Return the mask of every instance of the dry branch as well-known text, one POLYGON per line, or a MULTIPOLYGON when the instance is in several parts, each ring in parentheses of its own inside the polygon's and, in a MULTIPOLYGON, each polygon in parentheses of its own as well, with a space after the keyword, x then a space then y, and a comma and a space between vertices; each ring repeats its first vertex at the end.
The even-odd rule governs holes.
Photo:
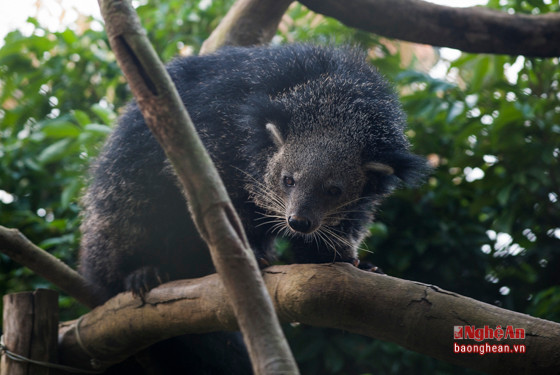
POLYGON ((57 258, 33 244, 20 232, 16 229, 10 229, 0 226, 0 251, 8 256, 14 261, 20 263, 58 287, 84 305, 90 308, 97 306, 103 302, 104 298, 79 274, 57 258))
MULTIPOLYGON (((281 320, 285 322, 298 322, 315 326, 337 328, 379 339, 394 342, 407 348, 455 364, 491 373, 549 374, 560 367, 560 324, 506 310, 428 285, 362 271, 350 265, 339 263, 335 264, 277 266, 264 270, 264 278, 281 320), (453 329, 454 325, 483 327, 510 326, 525 329, 526 338, 522 340, 486 340, 482 344, 525 344, 528 353, 500 355, 453 354, 453 329)), ((196 333, 237 329, 234 316, 228 303, 227 293, 216 274, 194 280, 182 280, 162 285, 149 293, 145 305, 129 293, 120 294, 83 317, 80 326, 81 337, 88 351, 107 364, 114 363, 159 340, 184 333, 196 333)), ((62 325, 60 331, 60 351, 63 363, 82 367, 89 360, 76 343, 74 321, 62 325)), ((460 343, 477 343, 469 341, 460 343)))
POLYGON ((348 26, 375 33, 387 37, 437 46, 456 48, 465 52, 520 55, 539 57, 560 57, 560 14, 531 15, 511 14, 480 7, 458 8, 437 5, 418 0, 355 0, 349 1, 327 0, 300 0, 300 2, 312 10, 339 20, 348 26))
POLYGON ((182 186, 194 220, 201 235, 208 244, 214 265, 226 288, 250 355, 255 374, 277 374, 284 373, 297 374, 298 370, 282 331, 253 254, 248 244, 243 228, 217 171, 197 134, 193 124, 170 78, 147 38, 136 13, 127 0, 99 0, 111 47, 136 99, 145 121, 171 162, 182 186))
POLYGON ((210 53, 225 45, 236 46, 249 46, 268 43, 275 34, 279 23, 283 15, 293 0, 238 0, 227 13, 218 26, 204 43, 201 49, 201 54, 210 53))

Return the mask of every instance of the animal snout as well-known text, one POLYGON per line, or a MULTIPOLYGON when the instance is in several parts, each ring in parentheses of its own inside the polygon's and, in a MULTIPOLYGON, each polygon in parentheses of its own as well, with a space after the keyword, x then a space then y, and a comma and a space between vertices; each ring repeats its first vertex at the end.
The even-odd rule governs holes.
POLYGON ((292 229, 298 232, 305 233, 309 233, 311 230, 311 222, 308 218, 300 216, 294 215, 292 215, 288 217, 288 223, 291 229, 292 229))

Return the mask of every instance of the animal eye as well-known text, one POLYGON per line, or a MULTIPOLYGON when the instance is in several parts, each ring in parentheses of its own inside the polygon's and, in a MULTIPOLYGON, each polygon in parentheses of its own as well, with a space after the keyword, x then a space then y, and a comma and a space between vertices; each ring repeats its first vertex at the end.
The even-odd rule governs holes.
POLYGON ((295 181, 292 177, 286 176, 283 178, 283 182, 285 186, 290 187, 294 186, 295 185, 295 181))
POLYGON ((332 196, 335 197, 340 196, 342 192, 341 189, 335 186, 334 186, 327 188, 327 193, 332 196))

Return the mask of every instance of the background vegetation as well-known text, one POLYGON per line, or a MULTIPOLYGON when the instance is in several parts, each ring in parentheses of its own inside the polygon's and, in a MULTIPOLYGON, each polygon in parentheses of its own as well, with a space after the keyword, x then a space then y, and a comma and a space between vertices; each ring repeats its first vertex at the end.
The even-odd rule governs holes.
MULTIPOLYGON (((403 189, 385 202, 372 229, 362 257, 391 275, 433 284, 491 304, 560 322, 560 97, 559 90, 560 68, 558 59, 531 59, 520 57, 463 54, 452 62, 439 57, 438 50, 388 40, 347 28, 334 20, 311 13, 299 5, 293 5, 282 23, 274 43, 309 41, 317 43, 352 43, 368 50, 374 64, 396 84, 409 117, 409 135, 416 152, 427 156, 437 167, 422 189, 403 189), (444 78, 434 78, 428 70, 437 64, 447 70, 444 78)), ((88 19, 78 28, 69 28, 61 32, 51 32, 30 18, 33 28, 31 36, 15 30, 6 37, 0 52, 0 225, 17 228, 43 248, 75 267, 79 237, 79 196, 87 180, 87 167, 110 131, 119 110, 131 97, 110 49, 97 20, 88 19)), ((285 328, 303 374, 331 374, 472 373, 402 349, 395 345, 335 331, 299 326, 285 328)), ((139 5, 138 12, 156 49, 166 61, 179 54, 195 53, 231 5, 231 0, 198 1, 160 0, 139 5)), ((0 253, 0 288, 2 294, 51 286, 0 253)), ((546 13, 560 10, 557 3, 544 0, 491 0, 488 6, 523 13, 546 13)), ((61 296, 62 318, 73 318, 84 311, 71 298, 61 296)))

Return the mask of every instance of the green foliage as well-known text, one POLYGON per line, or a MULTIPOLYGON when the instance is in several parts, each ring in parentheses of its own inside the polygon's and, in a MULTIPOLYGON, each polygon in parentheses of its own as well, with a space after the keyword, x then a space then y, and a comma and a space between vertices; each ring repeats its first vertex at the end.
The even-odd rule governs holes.
POLYGON ((142 21, 142 25, 148 32, 148 36, 162 59, 166 62, 179 54, 187 54, 198 53, 203 42, 217 25, 234 1, 230 0, 181 1, 173 0, 142 1, 143 5, 137 7, 137 12, 142 21))
MULTIPOLYGON (((502 56, 464 55, 450 66, 459 72, 459 82, 467 82, 466 86, 439 81, 416 73, 403 73, 400 77, 403 83, 409 86, 410 94, 403 96, 403 102, 410 117, 410 125, 416 150, 439 160, 439 165, 423 191, 400 193, 388 202, 379 218, 389 229, 388 237, 371 239, 382 260, 381 266, 392 274, 436 284, 490 303, 497 303, 508 309, 525 311, 531 303, 532 297, 544 288, 557 284, 560 251, 558 231, 560 216, 558 197, 558 159, 560 140, 557 86, 560 72, 557 59, 525 60, 516 83, 509 83, 504 77, 504 66, 512 65, 516 59, 502 56)), ((549 311, 549 317, 560 318, 560 311, 549 311)))
MULTIPOLYGON (((105 138, 115 117, 112 104, 122 105, 123 101, 116 98, 126 92, 120 72, 108 47, 103 33, 89 30, 80 35, 69 29, 55 34, 43 29, 33 18, 29 21, 35 27, 31 36, 24 36, 18 30, 8 34, 0 51, 0 69, 2 73, 0 99, 0 191, 0 224, 18 228, 35 243, 71 264, 75 264, 79 237, 77 230, 79 223, 77 202, 79 193, 84 184, 84 178, 90 156, 94 156, 99 145, 105 138)), ((12 262, 5 256, 0 257, 0 285, 3 290, 18 291, 48 286, 45 282, 12 262)), ((74 305, 66 296, 60 302, 67 306, 74 305)))
MULTIPOLYGON (((317 43, 356 44, 369 51, 374 63, 399 88, 410 123, 409 135, 416 153, 427 155, 438 166, 421 189, 402 189, 383 205, 366 246, 373 254, 363 252, 363 259, 379 266, 390 275, 433 284, 483 301, 560 322, 559 276, 560 260, 560 209, 559 205, 560 109, 558 89, 560 71, 558 59, 525 59, 505 56, 463 55, 448 68, 454 80, 437 79, 415 69, 414 60, 406 67, 397 48, 373 35, 347 28, 336 20, 313 14, 297 3, 291 6, 274 43, 309 41, 317 43), (521 68, 517 74, 511 74, 511 65, 521 68), (504 75, 509 71, 511 81, 504 75)), ((87 168, 114 123, 117 108, 121 108, 130 96, 103 32, 97 32, 99 22, 92 20, 84 33, 68 29, 53 34, 30 18, 34 30, 29 37, 16 30, 7 36, 0 51, 0 225, 18 228, 35 243, 75 267, 79 237, 79 198, 87 177, 87 168)), ((405 350, 395 345, 337 331, 300 326, 285 328, 304 374, 329 374, 472 373, 405 350)), ((160 0, 143 2, 137 9, 151 40, 164 60, 189 52, 196 52, 233 1, 229 0, 200 1, 160 0)), ((0 254, 0 288, 4 293, 45 287, 49 284, 0 254)), ((558 11, 558 5, 532 0, 490 1, 490 6, 525 13, 558 11)), ((62 318, 75 317, 80 311, 71 298, 61 297, 62 318)))

